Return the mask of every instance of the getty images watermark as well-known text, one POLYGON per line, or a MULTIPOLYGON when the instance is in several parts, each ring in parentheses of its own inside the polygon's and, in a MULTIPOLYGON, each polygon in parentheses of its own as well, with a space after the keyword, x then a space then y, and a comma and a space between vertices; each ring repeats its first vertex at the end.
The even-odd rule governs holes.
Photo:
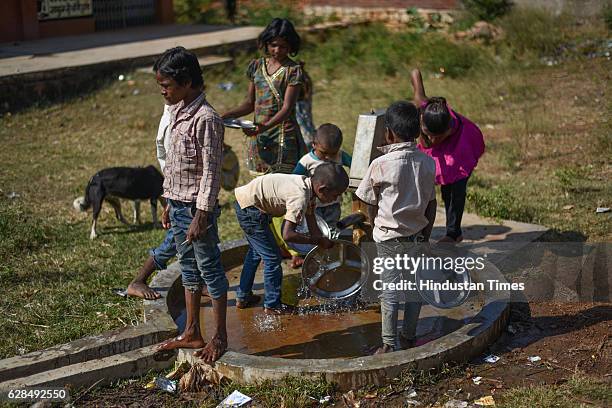
POLYGON ((469 245, 429 245, 409 243, 379 244, 369 243, 361 246, 367 254, 367 262, 362 262, 362 267, 368 277, 362 288, 362 297, 369 301, 375 301, 391 292, 407 294, 408 298, 416 296, 428 303, 441 308, 456 307, 470 299, 480 297, 484 302, 502 300, 512 302, 536 302, 543 301, 566 302, 611 302, 612 274, 612 243, 566 243, 518 242, 486 242, 469 245))
POLYGON ((484 282, 474 282, 470 280, 448 280, 439 281, 432 279, 427 279, 427 272, 430 271, 451 273, 461 275, 473 270, 480 271, 484 270, 486 266, 485 257, 457 256, 459 257, 445 256, 447 257, 421 255, 416 257, 405 254, 397 254, 393 257, 374 257, 372 271, 375 275, 379 275, 379 279, 375 279, 372 283, 374 290, 397 290, 402 291, 406 290, 451 291, 458 291, 465 290, 476 291, 493 290, 497 291, 510 290, 516 290, 521 291, 525 289, 524 282, 508 282, 497 279, 488 279, 484 282), (406 272, 415 276, 418 270, 422 272, 418 280, 401 279, 400 281, 385 281, 382 276, 384 271, 406 272))

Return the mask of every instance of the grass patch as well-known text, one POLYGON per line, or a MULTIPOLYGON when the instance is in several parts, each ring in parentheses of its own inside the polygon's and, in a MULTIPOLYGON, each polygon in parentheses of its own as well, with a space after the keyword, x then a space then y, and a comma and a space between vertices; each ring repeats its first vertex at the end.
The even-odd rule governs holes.
POLYGON ((545 385, 513 388, 502 394, 501 398, 495 398, 501 408, 519 407, 542 408, 554 407, 565 408, 600 406, 610 406, 612 403, 612 390, 609 384, 585 377, 575 377, 570 378, 566 383, 559 385, 545 385))
POLYGON ((496 185, 490 188, 473 188, 468 190, 467 199, 474 211, 479 214, 488 217, 499 219, 508 219, 525 222, 534 222, 534 212, 532 208, 518 200, 519 195, 511 188, 506 185, 496 185))
POLYGON ((549 55, 555 52, 560 45, 569 38, 563 28, 567 28, 573 24, 570 16, 565 14, 558 16, 554 16, 549 12, 544 9, 527 7, 515 7, 508 15, 498 20, 505 32, 505 43, 516 55, 520 56, 530 52, 534 53, 538 56, 549 55))

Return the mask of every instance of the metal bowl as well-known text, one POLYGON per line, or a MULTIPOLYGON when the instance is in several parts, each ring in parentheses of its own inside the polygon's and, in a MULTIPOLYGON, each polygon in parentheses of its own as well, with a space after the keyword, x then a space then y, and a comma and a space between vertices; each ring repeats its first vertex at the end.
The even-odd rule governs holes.
POLYGON ((349 241, 339 240, 331 240, 336 244, 332 248, 327 250, 317 246, 310 251, 305 258, 302 268, 302 275, 305 284, 314 295, 325 298, 334 299, 345 299, 358 293, 367 280, 369 271, 369 259, 363 250, 349 241))
MULTIPOLYGON (((461 272, 454 270, 437 269, 435 268, 424 270, 421 268, 416 270, 416 280, 418 292, 425 302, 437 308, 444 309, 450 309, 461 305, 467 300, 470 294, 470 285, 472 281, 469 270, 465 270, 461 272), (441 284, 446 282, 463 285, 464 288, 455 290, 446 290, 434 288, 427 289, 420 284, 425 281, 429 281, 434 284, 438 283, 441 284)), ((434 248, 429 256, 445 258, 449 257, 454 258, 460 256, 456 251, 441 250, 440 248, 434 248)), ((461 255, 466 256, 466 253, 461 255)))
MULTIPOLYGON (((306 255, 316 246, 311 244, 303 244, 286 242, 287 246, 291 249, 297 252, 301 255, 306 255)), ((331 239, 332 233, 330 228, 323 218, 315 214, 315 218, 318 226, 324 236, 331 239)), ((307 225, 306 217, 304 217, 301 224, 296 227, 296 232, 303 234, 307 234, 309 233, 307 225)), ((281 228, 281 232, 284 227, 286 221, 283 221, 281 228)))

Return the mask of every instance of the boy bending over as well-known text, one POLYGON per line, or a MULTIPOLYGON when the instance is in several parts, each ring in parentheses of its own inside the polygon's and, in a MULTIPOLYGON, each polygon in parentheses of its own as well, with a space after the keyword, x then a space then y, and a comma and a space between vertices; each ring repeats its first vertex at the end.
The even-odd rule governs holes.
POLYGON ((260 298, 251 292, 257 267, 263 259, 264 265, 264 312, 271 314, 283 314, 293 312, 290 306, 281 304, 282 260, 279 248, 270 227, 273 217, 283 217, 286 221, 282 233, 283 239, 288 242, 320 245, 324 248, 331 248, 334 244, 320 233, 314 216, 315 198, 324 203, 332 202, 347 189, 349 181, 346 171, 339 164, 325 163, 317 167, 311 179, 301 175, 271 174, 259 176, 246 185, 235 189, 236 202, 235 208, 238 221, 250 246, 244 261, 237 297, 237 308, 245 308, 259 302, 260 298), (305 216, 310 235, 298 234, 295 229, 302 221, 305 216))

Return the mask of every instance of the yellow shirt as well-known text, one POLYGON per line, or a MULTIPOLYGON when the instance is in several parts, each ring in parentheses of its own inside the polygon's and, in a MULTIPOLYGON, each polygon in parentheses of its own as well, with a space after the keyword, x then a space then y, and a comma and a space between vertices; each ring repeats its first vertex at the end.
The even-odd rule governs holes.
POLYGON ((310 179, 304 176, 283 174, 267 174, 256 178, 247 184, 235 189, 235 195, 239 206, 243 209, 250 206, 254 206, 264 212, 275 217, 284 216, 285 219, 296 224, 300 224, 304 216, 314 203, 315 196, 312 189, 312 184, 310 179))

